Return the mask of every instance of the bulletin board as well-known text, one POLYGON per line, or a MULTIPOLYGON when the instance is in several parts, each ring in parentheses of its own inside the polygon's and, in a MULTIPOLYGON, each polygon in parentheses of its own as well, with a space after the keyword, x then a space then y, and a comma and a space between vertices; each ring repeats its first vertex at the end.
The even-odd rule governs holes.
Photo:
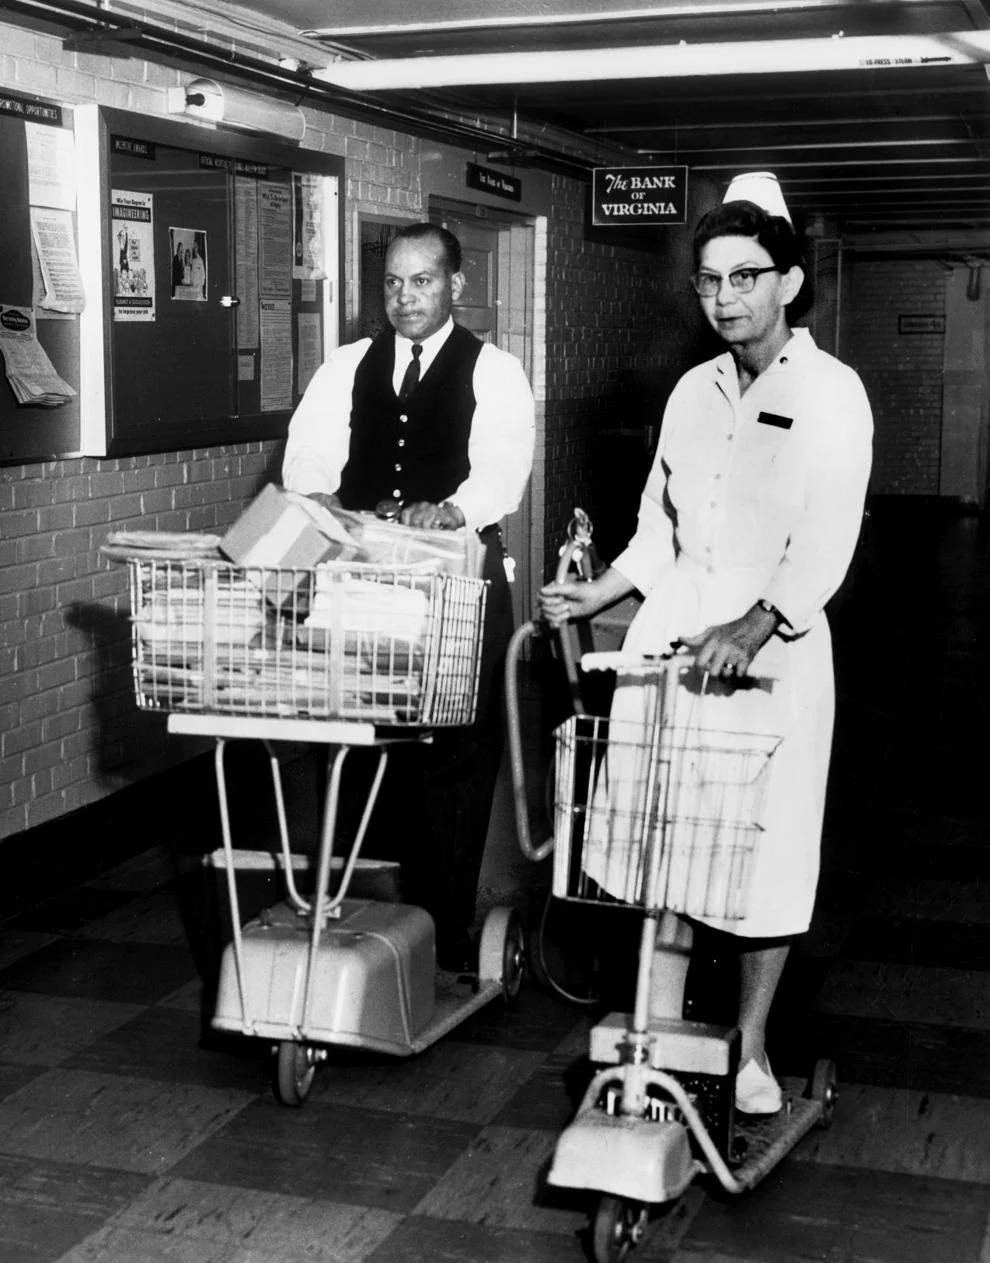
POLYGON ((53 213, 63 217, 66 237, 75 250, 74 210, 68 205, 71 177, 58 197, 45 182, 44 159, 31 141, 54 141, 56 129, 63 133, 61 139, 71 146, 71 111, 38 98, 4 93, 0 98, 0 222, 0 321, 7 319, 11 330, 17 329, 23 338, 35 338, 54 375, 68 390, 48 407, 30 401, 39 395, 37 380, 26 400, 19 399, 9 377, 13 365, 3 358, 4 375, 0 382, 0 464, 18 464, 44 460, 80 451, 80 400, 79 396, 80 340, 78 312, 44 309, 36 305, 45 296, 33 241, 31 208, 51 216, 55 200, 64 204, 53 213))
POLYGON ((285 437, 289 419, 313 373, 340 336, 337 298, 341 291, 339 184, 343 174, 343 160, 263 138, 100 108, 96 133, 99 169, 98 247, 102 256, 102 342, 104 394, 91 404, 101 423, 84 426, 84 446, 94 454, 122 455, 285 437))
POLYGON ((384 309, 384 285, 385 257, 391 240, 400 228, 409 224, 410 220, 358 213, 356 230, 358 293, 356 338, 374 337, 388 325, 384 309))

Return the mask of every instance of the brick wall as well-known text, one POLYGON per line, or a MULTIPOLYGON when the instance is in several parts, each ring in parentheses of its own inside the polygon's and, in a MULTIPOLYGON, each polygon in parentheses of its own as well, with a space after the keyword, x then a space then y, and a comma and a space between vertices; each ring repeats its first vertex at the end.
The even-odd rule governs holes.
POLYGON ((584 239, 585 185, 558 176, 554 189, 554 214, 549 224, 547 266, 546 499, 546 575, 553 574, 558 549, 575 504, 591 513, 604 559, 612 559, 630 536, 649 462, 644 426, 657 426, 669 391, 683 371, 700 357, 702 327, 694 295, 687 290, 689 230, 669 227, 658 251, 649 253, 584 239))
POLYGON ((939 477, 942 417, 943 334, 939 333, 898 333, 898 315, 944 315, 945 272, 934 260, 892 259, 888 260, 857 260, 850 271, 844 305, 844 331, 842 357, 861 374, 870 399, 875 421, 874 467, 871 488, 874 494, 938 495, 939 477))
MULTIPOLYGON (((128 458, 68 459, 0 468, 0 839, 94 802, 126 784, 186 758, 195 747, 165 736, 162 718, 136 711, 130 691, 126 568, 103 559, 98 550, 110 529, 214 530, 228 525, 264 483, 278 475, 280 442, 238 444, 128 458)), ((74 104, 89 102, 156 116, 167 116, 166 92, 189 76, 152 62, 64 52, 59 38, 0 22, 0 87, 74 104)), ((383 128, 308 110, 306 147, 346 157, 348 206, 395 214, 422 210, 416 139, 383 128)), ((346 325, 354 309, 350 268, 344 300, 346 325)), ((352 258, 352 215, 347 215, 344 259, 352 258)))
MULTIPOLYGON (((98 555, 110 529, 214 530, 229 524, 265 481, 277 476, 282 445, 273 441, 116 459, 70 459, 0 468, 0 839, 94 802, 129 783, 188 757, 193 747, 165 734, 161 717, 137 711, 130 697, 126 570, 98 555)), ((648 461, 642 443, 642 424, 656 422, 668 388, 689 360, 696 306, 683 290, 686 267, 670 267, 670 257, 586 242, 583 229, 585 185, 558 176, 547 221, 545 253, 541 226, 537 252, 537 314, 535 363, 538 412, 545 384, 547 445, 534 464, 534 513, 540 516, 533 531, 547 540, 548 567, 574 504, 604 513, 602 532, 620 536, 633 518, 648 461)), ((422 216, 426 210, 425 168, 428 164, 422 142, 400 132, 307 108, 306 147, 345 157, 345 338, 354 325, 354 212, 422 216)), ((144 61, 63 52, 60 39, 0 22, 0 87, 71 103, 92 102, 151 115, 166 116, 166 91, 184 78, 179 71, 144 61)))

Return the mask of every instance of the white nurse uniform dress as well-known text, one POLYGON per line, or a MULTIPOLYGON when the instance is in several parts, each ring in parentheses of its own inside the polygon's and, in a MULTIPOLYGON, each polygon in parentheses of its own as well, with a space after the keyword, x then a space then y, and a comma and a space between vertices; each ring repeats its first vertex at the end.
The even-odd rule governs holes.
MULTIPOLYGON (((754 658, 749 675, 773 680, 773 689, 726 688, 692 698, 689 723, 704 731, 776 734, 781 739, 771 759, 744 916, 692 915, 710 925, 747 937, 787 936, 807 929, 814 905, 834 710, 834 686, 830 634, 823 608, 846 574, 859 533, 871 464, 872 415, 863 385, 854 371, 817 347, 808 331, 798 328, 769 367, 740 395, 735 363, 729 352, 689 371, 674 388, 666 408, 656 457, 643 493, 635 536, 613 564, 646 598, 630 628, 624 648, 639 653, 664 653, 673 641, 740 617, 763 597, 787 619, 754 658)), ((610 718, 641 722, 646 704, 642 678, 619 677, 610 718)), ((626 900, 634 893, 596 858, 593 845, 585 853, 585 869, 611 894, 626 900)))

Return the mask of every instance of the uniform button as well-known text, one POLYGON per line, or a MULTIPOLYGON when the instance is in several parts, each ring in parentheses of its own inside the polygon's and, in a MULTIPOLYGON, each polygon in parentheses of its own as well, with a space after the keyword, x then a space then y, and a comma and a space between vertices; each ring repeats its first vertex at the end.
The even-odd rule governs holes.
POLYGON ((401 463, 394 463, 394 472, 401 472, 402 468, 401 463))
POLYGON ((731 432, 727 434, 727 441, 732 441, 734 436, 731 432))
POLYGON ((393 498, 397 499, 401 499, 402 493, 400 488, 394 488, 392 494, 393 498))
POLYGON ((722 477, 721 473, 717 473, 714 477, 716 481, 720 481, 722 477))
POLYGON ((397 440, 397 446, 401 448, 405 446, 405 441, 404 437, 397 440))

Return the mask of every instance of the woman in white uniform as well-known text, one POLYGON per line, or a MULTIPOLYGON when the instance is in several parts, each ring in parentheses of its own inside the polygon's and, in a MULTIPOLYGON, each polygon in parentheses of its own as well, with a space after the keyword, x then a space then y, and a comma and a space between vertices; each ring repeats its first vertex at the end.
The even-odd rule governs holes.
MULTIPOLYGON (((791 330, 787 311, 804 287, 803 252, 774 177, 761 173, 734 180, 722 205, 703 217, 695 232, 695 285, 705 317, 728 346, 726 353, 689 371, 675 386, 665 410, 657 453, 643 493, 635 537, 607 571, 594 581, 546 585, 540 593, 542 613, 552 625, 592 614, 636 589, 645 597, 624 645, 636 653, 665 653, 675 644, 689 649, 707 678, 734 684, 702 697, 698 729, 774 733, 782 738, 772 761, 746 913, 741 919, 694 917, 739 937, 741 1066, 736 1085, 736 1108, 751 1114, 774 1113, 782 1099, 764 1050, 767 1018, 793 936, 808 929, 815 897, 834 708, 834 687, 830 635, 823 608, 846 574, 858 536, 871 464, 872 416, 863 385, 855 372, 818 348, 806 328, 791 330), (745 687, 755 676, 773 680, 772 690, 745 687)), ((618 679, 612 718, 644 713, 642 683, 618 679)))

